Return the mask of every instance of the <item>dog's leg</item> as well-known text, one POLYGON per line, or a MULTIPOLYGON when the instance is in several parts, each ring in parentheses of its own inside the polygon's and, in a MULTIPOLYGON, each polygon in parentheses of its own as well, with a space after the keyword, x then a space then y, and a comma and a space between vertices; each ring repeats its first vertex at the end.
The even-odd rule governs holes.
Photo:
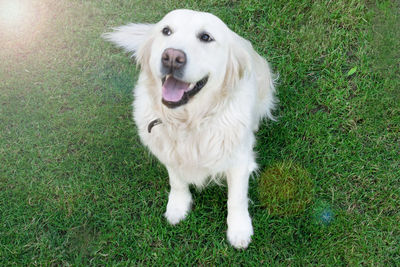
POLYGON ((169 196, 167 207, 165 214, 164 214, 170 224, 174 225, 176 224, 185 218, 190 209, 192 201, 192 197, 189 188, 189 184, 181 179, 177 173, 171 168, 167 167, 168 171, 171 190, 169 196))
POLYGON ((248 164, 244 162, 238 164, 227 172, 228 196, 228 210, 227 225, 228 223, 227 237, 232 246, 239 249, 242 248, 247 248, 251 240, 251 236, 253 235, 253 229, 248 210, 248 183, 250 172, 252 171, 248 164))

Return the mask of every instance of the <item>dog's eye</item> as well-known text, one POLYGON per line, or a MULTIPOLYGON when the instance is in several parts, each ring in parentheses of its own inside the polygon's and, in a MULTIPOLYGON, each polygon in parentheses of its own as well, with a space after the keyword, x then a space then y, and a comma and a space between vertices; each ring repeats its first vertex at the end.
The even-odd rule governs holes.
POLYGON ((202 33, 199 35, 199 39, 204 42, 210 42, 214 40, 208 33, 202 33))
POLYGON ((162 33, 166 36, 168 36, 172 34, 172 32, 170 28, 169 27, 165 27, 162 29, 162 33))

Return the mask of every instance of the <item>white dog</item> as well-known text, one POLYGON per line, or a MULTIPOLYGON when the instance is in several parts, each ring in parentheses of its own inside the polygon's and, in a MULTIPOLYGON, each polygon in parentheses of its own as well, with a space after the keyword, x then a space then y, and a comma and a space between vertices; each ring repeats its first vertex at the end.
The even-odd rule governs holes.
POLYGON ((218 18, 212 14, 187 10, 176 10, 169 13, 157 24, 130 24, 116 28, 114 32, 104 34, 103 37, 133 54, 141 68, 139 79, 134 92, 134 119, 138 127, 141 140, 166 167, 169 173, 170 191, 165 216, 170 224, 176 224, 185 218, 190 209, 192 200, 189 185, 203 186, 211 179, 225 176, 228 186, 228 194, 227 239, 236 248, 246 248, 250 243, 253 230, 248 210, 248 182, 250 174, 256 169, 255 156, 253 149, 255 138, 254 134, 261 119, 272 116, 275 100, 275 92, 271 70, 267 62, 255 52, 250 43, 233 32, 218 18))

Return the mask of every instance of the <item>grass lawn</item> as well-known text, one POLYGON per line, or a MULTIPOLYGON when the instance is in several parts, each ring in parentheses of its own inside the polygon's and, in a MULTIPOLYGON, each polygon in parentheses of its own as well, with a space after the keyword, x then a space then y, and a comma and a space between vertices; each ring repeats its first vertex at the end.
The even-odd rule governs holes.
POLYGON ((400 264, 400 8, 394 1, 375 1, 271 0, 247 0, 161 1, 127 0, 115 1, 39 0, 32 2, 26 24, 17 28, 0 17, 0 265, 151 265, 155 264, 208 265, 359 265, 384 266, 400 264), (299 214, 272 214, 259 202, 257 178, 250 180, 250 207, 255 235, 247 251, 238 251, 229 246, 226 237, 226 187, 212 185, 201 192, 194 190, 194 207, 187 219, 175 227, 168 225, 163 216, 169 188, 166 169, 140 143, 131 115, 132 89, 138 76, 133 60, 101 39, 100 35, 113 27, 132 22, 156 22, 174 8, 190 8, 214 13, 227 23, 230 28, 251 41, 258 52, 270 61, 275 72, 279 73, 278 89, 280 102, 277 112, 279 121, 264 123, 257 135, 258 162, 262 170, 280 162, 292 162, 308 171, 312 184, 312 199, 299 214))

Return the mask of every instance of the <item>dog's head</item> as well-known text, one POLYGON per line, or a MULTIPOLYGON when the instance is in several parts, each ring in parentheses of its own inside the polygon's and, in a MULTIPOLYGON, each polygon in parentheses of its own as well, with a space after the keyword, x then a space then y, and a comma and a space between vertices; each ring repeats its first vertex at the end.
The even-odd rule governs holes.
POLYGON ((196 95, 200 97, 213 97, 217 92, 234 86, 249 66, 250 57, 248 53, 251 45, 233 32, 217 17, 209 13, 199 12, 188 10, 176 10, 169 13, 159 22, 155 24, 130 24, 116 28, 114 32, 104 34, 104 38, 133 53, 142 69, 159 82, 160 86, 158 93, 163 104, 170 108, 174 108, 187 103, 196 95))

